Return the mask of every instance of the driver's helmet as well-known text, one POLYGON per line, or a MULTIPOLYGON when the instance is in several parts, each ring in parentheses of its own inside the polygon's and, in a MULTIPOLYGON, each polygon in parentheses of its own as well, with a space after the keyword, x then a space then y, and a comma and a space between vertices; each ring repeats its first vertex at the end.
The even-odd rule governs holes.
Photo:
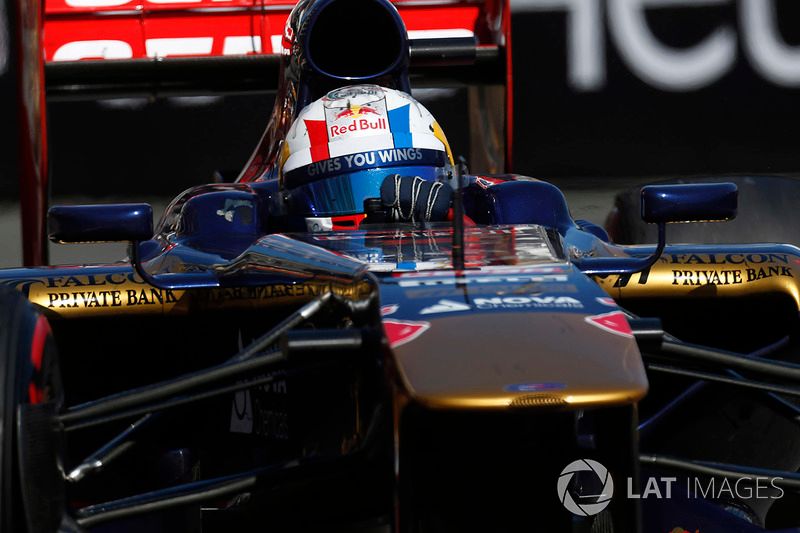
POLYGON ((340 229, 356 229, 365 217, 364 200, 381 197, 381 185, 387 176, 414 176, 428 181, 445 179, 450 176, 453 160, 448 142, 441 128, 429 111, 407 93, 374 85, 354 85, 335 90, 304 108, 299 114, 288 133, 281 152, 280 165, 281 186, 287 193, 290 214, 305 218, 308 231, 322 231, 340 229))

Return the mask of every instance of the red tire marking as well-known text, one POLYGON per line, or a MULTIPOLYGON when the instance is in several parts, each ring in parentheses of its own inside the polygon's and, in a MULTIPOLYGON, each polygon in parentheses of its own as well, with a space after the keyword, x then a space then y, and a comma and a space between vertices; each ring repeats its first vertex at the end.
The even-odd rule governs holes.
MULTIPOLYGON (((47 320, 44 316, 39 316, 36 323, 33 335, 31 355, 30 356, 32 364, 36 373, 41 372, 43 359, 43 355, 47 339, 51 332, 49 324, 47 320)), ((29 400, 31 404, 38 404, 44 400, 44 390, 37 386, 34 380, 29 383, 28 390, 29 400)))

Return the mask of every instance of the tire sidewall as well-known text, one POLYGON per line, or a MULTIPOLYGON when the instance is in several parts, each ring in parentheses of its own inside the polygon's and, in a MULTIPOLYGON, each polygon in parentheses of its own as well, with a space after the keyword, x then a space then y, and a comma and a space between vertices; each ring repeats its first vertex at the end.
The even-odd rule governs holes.
MULTIPOLYGON (((0 412, 0 528, 4 531, 22 532, 26 530, 25 514, 20 490, 21 476, 19 465, 17 438, 18 409, 21 404, 29 402, 28 386, 34 378, 35 371, 32 356, 36 328, 44 316, 18 291, 0 287, 0 386, 2 386, 0 412)), ((52 357, 53 345, 49 328, 41 334, 46 336, 42 341, 42 357, 52 357)))

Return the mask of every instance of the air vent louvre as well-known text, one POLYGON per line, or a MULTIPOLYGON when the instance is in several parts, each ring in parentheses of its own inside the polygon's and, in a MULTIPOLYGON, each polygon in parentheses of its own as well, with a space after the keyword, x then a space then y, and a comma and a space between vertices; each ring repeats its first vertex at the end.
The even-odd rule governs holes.
POLYGON ((530 394, 528 395, 520 396, 513 399, 510 404, 511 407, 520 407, 524 408, 531 407, 541 407, 565 405, 567 402, 560 397, 546 394, 530 394))

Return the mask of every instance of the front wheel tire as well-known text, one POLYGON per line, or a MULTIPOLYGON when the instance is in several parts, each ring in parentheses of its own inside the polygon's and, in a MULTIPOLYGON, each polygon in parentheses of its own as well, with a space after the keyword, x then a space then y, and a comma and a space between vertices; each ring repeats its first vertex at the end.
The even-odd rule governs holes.
POLYGON ((65 507, 63 480, 59 468, 59 441, 53 418, 62 405, 62 389, 55 344, 47 318, 18 291, 0 287, 0 529, 11 532, 57 530, 63 517, 65 507))

